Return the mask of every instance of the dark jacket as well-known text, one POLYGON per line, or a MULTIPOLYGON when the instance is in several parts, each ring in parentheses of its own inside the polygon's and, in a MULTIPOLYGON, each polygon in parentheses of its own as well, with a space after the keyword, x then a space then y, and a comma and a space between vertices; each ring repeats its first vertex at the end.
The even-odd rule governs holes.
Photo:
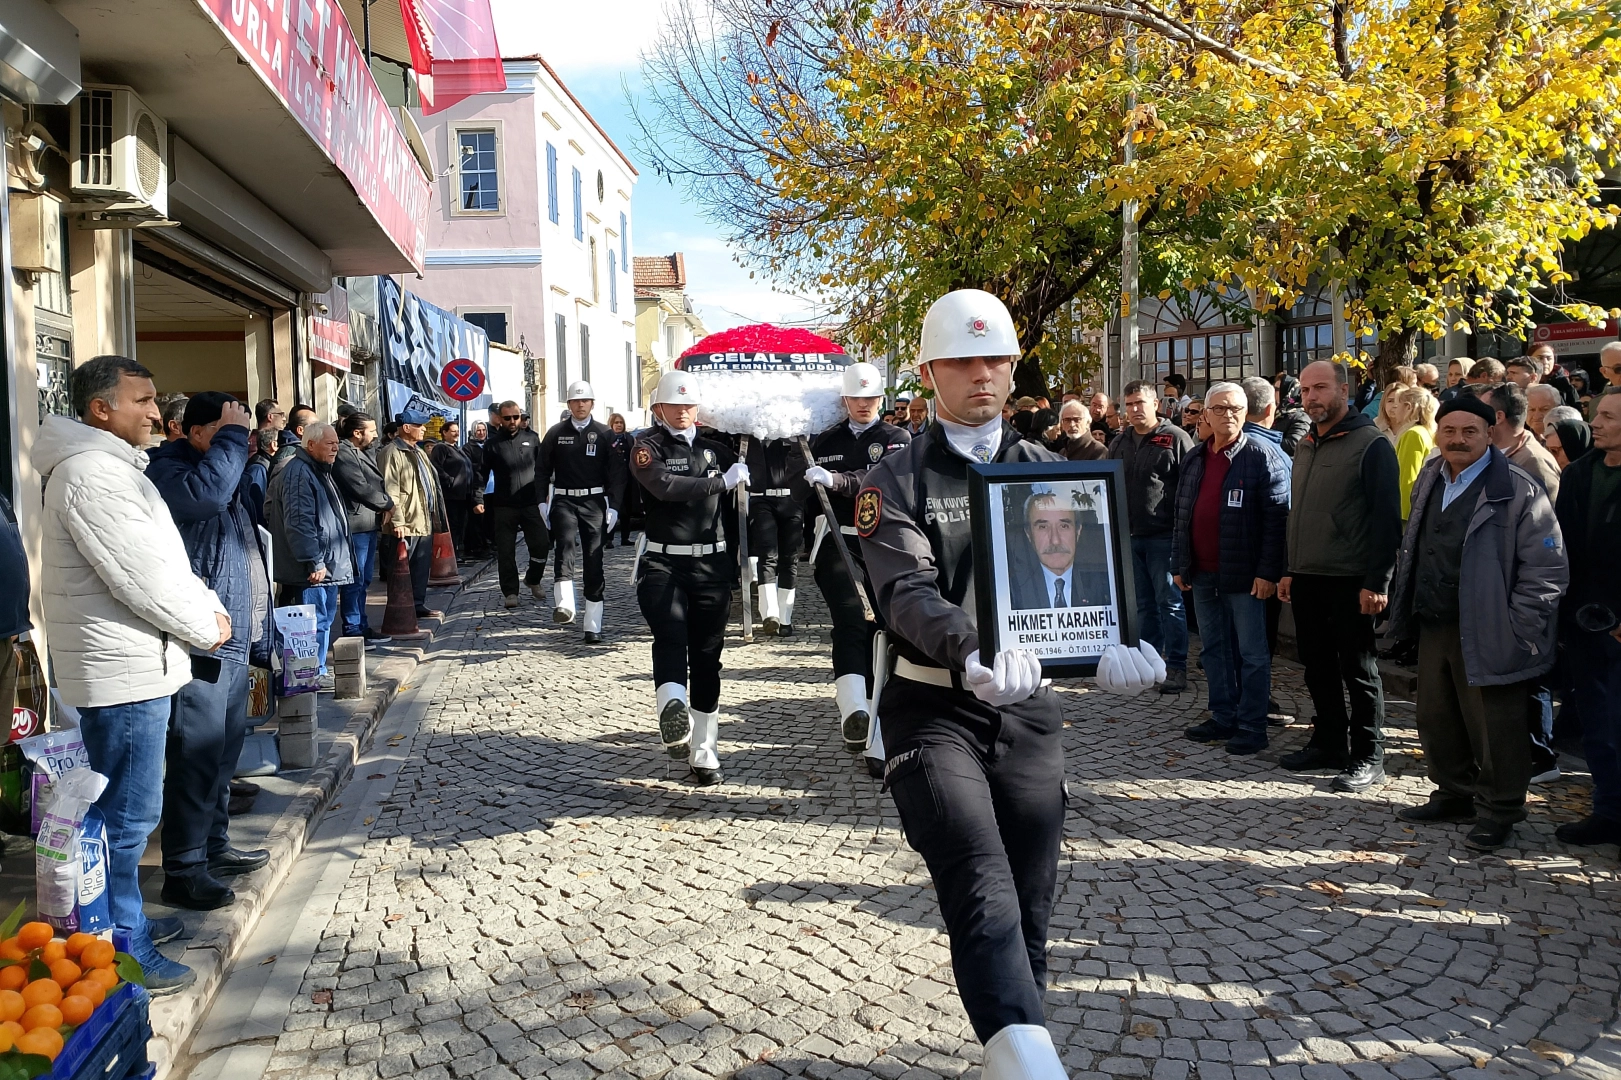
POLYGON ((248 503, 248 429, 228 424, 217 429, 207 454, 198 452, 187 440, 173 440, 154 448, 146 474, 162 496, 186 546, 192 571, 218 595, 234 628, 231 639, 213 655, 222 660, 246 663, 249 657, 250 627, 254 618, 250 560, 263 560, 248 503))
POLYGON ((1301 408, 1286 408, 1275 413, 1272 430, 1278 434, 1280 447, 1286 455, 1293 457, 1301 441, 1310 432, 1312 425, 1309 417, 1301 408))
POLYGON ((447 500, 462 501, 471 500, 482 494, 484 479, 482 470, 462 447, 452 443, 437 441, 423 446, 438 475, 441 491, 447 500))
POLYGON ((352 536, 377 531, 380 526, 380 515, 393 507, 393 503, 384 488, 382 474, 373 456, 346 439, 340 442, 339 451, 332 470, 333 478, 344 500, 348 527, 352 536))
POLYGON ((329 574, 322 585, 350 584, 354 576, 346 509, 342 497, 333 481, 331 467, 315 460, 304 448, 298 446, 286 461, 278 465, 267 495, 266 511, 273 542, 273 569, 276 582, 300 588, 310 586, 308 575, 324 567, 329 574))
POLYGON ((1313 428, 1295 452, 1292 474, 1292 494, 1288 533, 1289 573, 1360 578, 1362 589, 1385 594, 1390 584, 1401 533, 1400 490, 1394 446, 1378 430, 1373 420, 1352 410, 1324 436, 1313 428))
MULTIPOLYGON (((1276 583, 1287 571, 1286 542, 1290 497, 1290 471, 1286 457, 1241 430, 1238 439, 1221 451, 1230 461, 1220 496, 1218 589, 1223 592, 1249 593, 1256 577, 1276 583)), ((1181 577, 1184 584, 1192 584, 1192 520, 1211 446, 1207 441, 1194 448, 1182 461, 1175 506, 1175 523, 1170 564, 1172 573, 1181 577)))
MULTIPOLYGON (((1541 485, 1492 446, 1482 485, 1464 538, 1458 583, 1459 629, 1467 679, 1470 686, 1507 685, 1531 679, 1550 670, 1555 660, 1556 612, 1570 575, 1560 525, 1541 485)), ((1391 634, 1401 640, 1417 639, 1418 626, 1413 610, 1426 508, 1431 497, 1440 499, 1444 461, 1438 456, 1425 463, 1413 485, 1411 514, 1403 540, 1390 603, 1391 634)))
POLYGON ((0 638, 17 637, 31 629, 31 621, 29 613, 30 591, 28 563, 15 514, 4 494, 0 494, 0 574, 8 586, 0 592, 0 638))
POLYGON ((493 474, 494 488, 486 495, 483 490, 487 483, 480 483, 476 500, 490 507, 518 507, 537 506, 545 501, 548 493, 537 486, 536 479, 541 467, 541 435, 533 430, 519 430, 509 436, 499 428, 491 433, 484 447, 482 481, 493 474))
POLYGON ((1194 445, 1193 437, 1163 418, 1154 429, 1145 435, 1139 435, 1129 425, 1119 432, 1109 446, 1109 458, 1124 462, 1130 533, 1135 538, 1168 534, 1173 530, 1175 502, 1181 459, 1194 445))
POLYGON ((1109 456, 1109 448, 1089 430, 1083 432, 1081 436, 1073 439, 1068 435, 1061 433, 1047 445, 1048 449, 1063 456, 1067 460, 1099 460, 1109 456))
POLYGON ((1568 550, 1570 572, 1569 587, 1562 609, 1567 630, 1573 628, 1575 613, 1585 604, 1600 604, 1621 615, 1621 562, 1612 546, 1621 535, 1621 495, 1600 506, 1591 506, 1593 471, 1602 463, 1605 451, 1595 449, 1574 462, 1562 473, 1556 510, 1564 540, 1568 550))

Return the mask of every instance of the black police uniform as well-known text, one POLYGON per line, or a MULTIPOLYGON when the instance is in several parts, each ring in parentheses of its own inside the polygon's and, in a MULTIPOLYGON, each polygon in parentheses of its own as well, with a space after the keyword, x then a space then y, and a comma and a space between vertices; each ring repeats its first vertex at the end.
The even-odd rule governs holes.
MULTIPOLYGON (((917 668, 898 663, 878 703, 887 754, 884 785, 896 802, 907 842, 924 857, 934 882, 950 939, 959 996, 982 1043, 1010 1024, 1043 1024, 1047 940, 1064 818, 1062 719, 1057 696, 1047 687, 1021 702, 996 709, 980 700, 961 682, 968 655, 978 649, 967 460, 949 445, 941 425, 931 425, 922 435, 872 469, 855 501, 862 551, 896 654, 917 668)), ((1062 460, 1004 424, 996 462, 1062 460)))
POLYGON ((528 542, 529 561, 524 580, 530 586, 538 585, 542 578, 550 541, 548 528, 538 508, 544 499, 544 488, 536 483, 541 464, 541 436, 534 431, 520 428, 510 435, 497 427, 487 439, 481 459, 480 493, 475 496, 475 501, 481 498, 491 522, 497 557, 499 583, 503 596, 517 595, 519 584, 516 557, 517 537, 520 529, 528 542), (482 492, 493 473, 493 488, 487 493, 482 492))
POLYGON ((611 507, 620 514, 625 500, 626 473, 624 465, 611 448, 616 434, 605 424, 591 419, 581 428, 570 418, 551 427, 543 438, 537 485, 544 491, 548 483, 553 487, 549 518, 555 547, 554 579, 571 580, 574 573, 574 547, 577 538, 584 553, 584 600, 596 602, 604 598, 603 550, 605 545, 607 510, 611 507))
POLYGON ((797 565, 804 532, 804 501, 809 491, 803 479, 806 466, 797 440, 780 439, 769 441, 751 439, 745 461, 750 474, 749 521, 749 555, 758 559, 758 583, 763 584, 777 583, 782 589, 795 589, 797 580, 797 565))
POLYGON ((692 444, 659 425, 637 440, 631 455, 631 473, 644 489, 646 550, 641 555, 637 578, 638 603, 653 635, 653 673, 655 686, 671 683, 687 686, 689 707, 707 713, 718 709, 722 650, 737 565, 727 550, 725 519, 729 510, 735 515, 735 504, 722 476, 736 460, 735 452, 719 441, 698 437, 692 444))
MULTIPOLYGON (((834 475, 828 491, 836 522, 829 523, 830 531, 819 546, 813 570, 814 578, 827 603, 832 624, 832 656, 835 675, 860 674, 865 678, 865 693, 872 694, 872 645, 878 626, 865 620, 862 605, 835 544, 845 543, 854 556, 858 570, 862 570, 863 558, 855 527, 855 499, 869 470, 887 455, 903 450, 912 439, 903 428, 879 421, 857 434, 846 420, 813 438, 811 447, 816 463, 834 475)), ((820 513, 818 500, 810 504, 813 517, 820 513)), ((864 581, 870 598, 872 586, 864 581)))

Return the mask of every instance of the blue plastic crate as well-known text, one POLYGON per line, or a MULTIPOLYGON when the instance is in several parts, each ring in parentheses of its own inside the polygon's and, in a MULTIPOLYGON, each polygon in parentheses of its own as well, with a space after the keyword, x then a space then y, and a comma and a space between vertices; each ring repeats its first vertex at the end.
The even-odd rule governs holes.
POLYGON ((147 1056, 147 1044, 152 1035, 149 1019, 150 996, 145 989, 133 983, 124 983, 113 992, 85 1023, 75 1030, 54 1063, 50 1076, 54 1080, 140 1080, 154 1075, 147 1056))

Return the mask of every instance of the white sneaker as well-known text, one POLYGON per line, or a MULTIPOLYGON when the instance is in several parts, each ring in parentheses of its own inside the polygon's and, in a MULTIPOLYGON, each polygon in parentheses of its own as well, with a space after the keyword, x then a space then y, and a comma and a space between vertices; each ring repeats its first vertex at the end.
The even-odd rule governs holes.
POLYGON ((1530 778, 1529 783, 1534 784, 1546 784, 1556 782, 1561 779, 1562 773, 1556 764, 1553 768, 1538 774, 1530 778))
POLYGON ((982 1080, 1069 1080, 1046 1027, 1038 1025, 1015 1024, 1002 1028, 985 1045, 982 1069, 982 1080))
POLYGON ((516 609, 519 605, 519 597, 515 594, 508 594, 503 597, 503 602, 506 609, 516 609))

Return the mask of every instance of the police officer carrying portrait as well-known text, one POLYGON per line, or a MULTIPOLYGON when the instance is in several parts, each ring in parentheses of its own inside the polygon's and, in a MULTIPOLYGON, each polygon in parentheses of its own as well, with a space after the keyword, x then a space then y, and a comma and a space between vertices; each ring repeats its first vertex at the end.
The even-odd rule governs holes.
POLYGON ((686 757, 699 785, 719 784, 718 733, 721 656, 738 562, 727 550, 726 520, 736 510, 732 490, 748 480, 748 469, 724 443, 699 436, 696 423, 700 387, 694 374, 674 370, 663 376, 653 397, 654 427, 636 442, 631 454, 630 472, 645 491, 645 525, 636 574, 637 600, 653 635, 652 654, 658 721, 662 743, 672 758, 686 757))
MULTIPOLYGON (((904 429, 878 419, 883 397, 883 380, 876 366, 857 362, 844 369, 842 399, 849 417, 812 439, 811 448, 816 464, 805 471, 806 481, 826 487, 836 521, 825 523, 828 535, 822 536, 819 524, 813 571, 815 580, 826 601, 832 625, 832 655, 835 677, 835 696, 846 750, 855 754, 867 750, 869 739, 873 641, 879 625, 866 620, 861 600, 837 545, 846 545, 854 557, 857 570, 865 577, 856 527, 856 496, 868 471, 883 458, 904 448, 911 439, 904 429)), ((871 596, 870 585, 863 579, 862 585, 871 596)))
MULTIPOLYGON (((1021 351, 1012 318, 1000 300, 980 290, 960 290, 940 298, 925 315, 918 363, 922 382, 935 393, 936 422, 905 448, 874 465, 855 501, 855 519, 876 599, 897 656, 879 701, 886 754, 884 785, 895 801, 906 839, 928 864, 948 931, 959 994, 976 1034, 985 1045, 984 1080, 1063 1080, 1065 1073, 1044 1023, 1047 929, 1053 905, 1065 809, 1061 706, 1057 695, 1042 682, 1040 658, 1026 649, 1008 649, 983 657, 976 627, 968 463, 1061 460, 1035 442, 1021 441, 1000 416, 1021 351)), ((1106 649, 1097 673, 1100 687, 1120 693, 1139 693, 1165 674, 1152 647, 1106 649)))
POLYGON ((574 587, 574 553, 577 540, 584 560, 584 639, 588 644, 602 641, 605 582, 603 564, 604 544, 617 525, 620 507, 624 505, 627 479, 625 464, 611 451, 615 433, 605 424, 593 419, 594 393, 589 383, 579 379, 567 387, 568 417, 549 429, 542 440, 539 486, 551 485, 550 526, 555 547, 553 593, 554 623, 572 623, 576 614, 574 587))
POLYGON ((748 538, 750 559, 757 562, 757 587, 762 633, 769 635, 792 636, 799 556, 804 540, 804 502, 808 489, 804 481, 806 465, 796 440, 785 439, 767 440, 750 439, 745 461, 750 473, 748 538))

